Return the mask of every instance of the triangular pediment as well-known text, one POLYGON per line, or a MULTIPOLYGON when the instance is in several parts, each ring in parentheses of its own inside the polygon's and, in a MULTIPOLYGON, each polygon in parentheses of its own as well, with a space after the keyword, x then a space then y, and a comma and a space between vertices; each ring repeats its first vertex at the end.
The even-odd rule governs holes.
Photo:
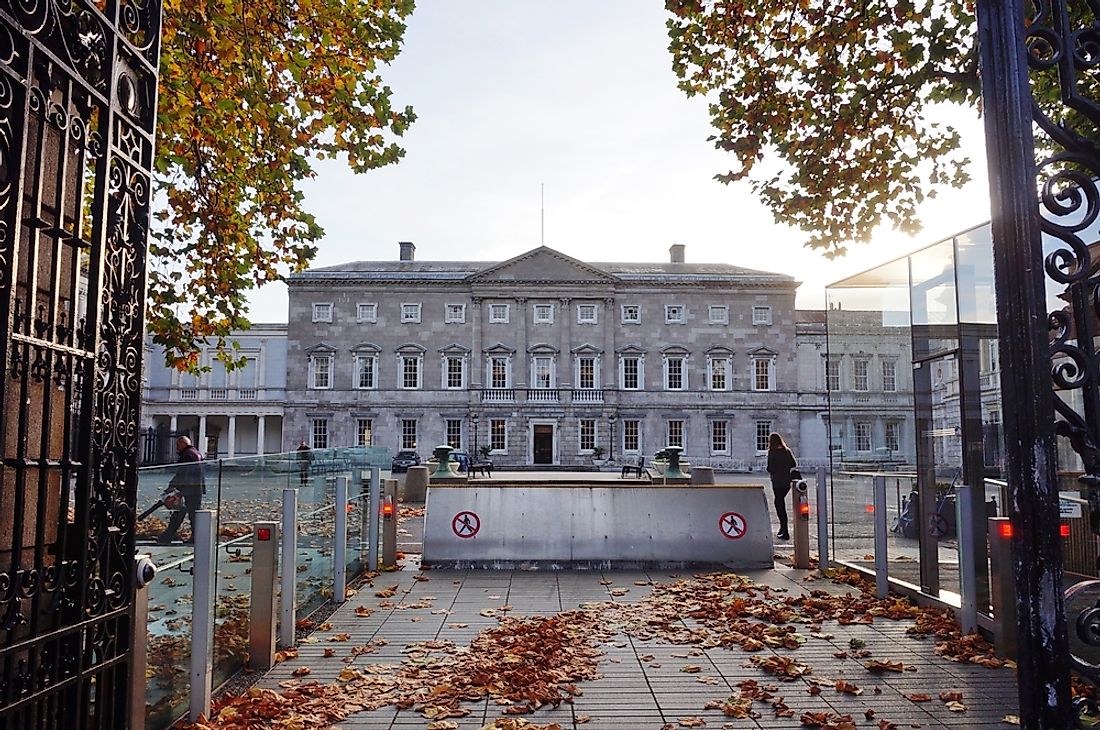
POLYGON ((613 284, 618 281, 617 277, 585 263, 545 246, 541 246, 511 259, 489 267, 469 276, 467 282, 482 284, 523 282, 530 283, 599 284, 613 284))

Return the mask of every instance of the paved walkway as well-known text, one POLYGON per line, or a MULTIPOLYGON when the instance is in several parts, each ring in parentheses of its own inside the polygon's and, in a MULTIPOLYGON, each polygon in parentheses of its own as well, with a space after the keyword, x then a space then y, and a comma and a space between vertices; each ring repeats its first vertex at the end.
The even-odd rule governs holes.
MULTIPOLYGON (((334 683, 345 668, 381 673, 422 661, 410 645, 427 641, 451 641, 463 648, 502 617, 549 616, 600 601, 606 624, 590 632, 603 655, 597 658, 599 679, 575 682, 581 694, 556 708, 544 707, 521 718, 537 724, 558 723, 564 730, 702 727, 733 728, 799 728, 807 718, 823 728, 925 728, 1007 728, 1003 716, 1017 712, 1014 671, 949 661, 934 654, 935 640, 906 636, 914 621, 875 617, 872 623, 845 624, 830 620, 814 624, 767 621, 776 604, 817 590, 815 602, 866 611, 867 600, 829 598, 857 590, 826 579, 803 581, 804 572, 784 568, 745 575, 770 590, 711 591, 689 574, 629 572, 418 571, 414 558, 401 572, 384 574, 352 598, 300 647, 299 656, 276 666, 259 684, 274 689, 310 668, 305 680, 334 683), (735 608, 717 623, 678 618, 681 612, 699 615, 744 597, 753 623, 779 624, 760 651, 742 651, 747 623, 737 623, 735 608), (789 658, 813 670, 786 683, 749 662, 774 663, 789 658), (905 670, 873 673, 863 666, 866 661, 901 662, 905 670), (795 650, 771 647, 795 630, 805 641, 795 650), (790 711, 777 713, 773 698, 750 701, 771 691, 790 711), (395 595, 378 597, 378 590, 396 585, 395 595), (660 638, 676 635, 690 643, 674 644, 660 638), (353 647, 370 647, 371 653, 354 656, 353 647), (656 626, 661 615, 673 617, 667 626, 656 626), (682 590, 654 587, 674 585, 682 578, 682 590), (648 599, 662 602, 636 607, 648 599), (738 685, 751 679, 760 684, 738 685)), ((390 707, 354 714, 335 726, 345 728, 479 728, 499 718, 517 718, 502 713, 513 705, 485 699, 464 705, 470 715, 431 722, 413 708, 400 710, 390 707)))

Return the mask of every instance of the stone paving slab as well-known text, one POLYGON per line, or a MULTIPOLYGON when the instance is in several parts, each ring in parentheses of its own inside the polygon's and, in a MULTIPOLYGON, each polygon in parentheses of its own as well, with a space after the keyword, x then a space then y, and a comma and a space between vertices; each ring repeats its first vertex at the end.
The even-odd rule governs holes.
MULTIPOLYGON (((876 623, 841 626, 827 621, 821 629, 825 638, 810 638, 797 650, 774 649, 761 652, 790 656, 813 667, 813 675, 785 683, 748 664, 751 654, 736 650, 667 644, 618 635, 601 646, 600 679, 579 684, 583 694, 557 708, 543 708, 525 718, 534 723, 558 722, 564 730, 659 730, 668 722, 678 729, 680 718, 701 717, 709 728, 799 728, 801 712, 850 713, 858 727, 877 728, 880 718, 897 723, 899 728, 1008 728, 1001 718, 1018 711, 1014 671, 953 663, 933 654, 934 642, 904 635, 911 622, 880 619, 876 623), (717 710, 704 710, 706 703, 739 694, 737 683, 747 678, 774 685, 796 717, 775 719, 766 704, 753 704, 760 717, 731 720, 717 710), (903 662, 917 671, 871 675, 859 659, 837 659, 833 653, 847 649, 849 638, 861 639, 875 659, 903 662), (950 713, 936 695, 943 690, 961 690, 966 713, 950 713), (853 682, 865 691, 859 697, 835 691, 831 683, 839 678, 853 682), (932 695, 932 702, 914 703, 905 696, 916 692, 932 695), (701 667, 696 675, 680 671, 688 663, 701 667), (817 695, 810 692, 815 680, 826 683, 817 695), (874 722, 864 718, 867 708, 875 711, 874 722)), ((670 583, 689 574, 669 572, 420 571, 413 556, 403 570, 381 576, 335 612, 326 626, 300 645, 299 657, 274 667, 259 684, 275 689, 300 666, 310 666, 309 680, 332 682, 344 667, 401 663, 407 644, 444 638, 465 646, 481 631, 498 625, 496 616, 481 616, 482 610, 511 606, 510 616, 552 615, 591 602, 637 603, 652 592, 652 583, 670 583), (350 647, 373 643, 376 651, 345 663, 350 647), (374 592, 394 584, 398 587, 387 609, 374 592), (359 605, 375 610, 368 618, 354 614, 359 605), (341 632, 351 635, 346 643, 327 641, 341 632), (337 657, 324 658, 325 648, 337 648, 337 657)), ((349 729, 426 728, 429 721, 413 710, 386 709, 355 715, 337 726, 349 729)), ((781 569, 743 573, 755 582, 798 594, 817 588, 840 596, 852 589, 821 580, 803 584, 804 571, 781 569)), ((502 707, 485 701, 468 704, 470 716, 453 719, 460 730, 475 729, 501 716, 502 707)))

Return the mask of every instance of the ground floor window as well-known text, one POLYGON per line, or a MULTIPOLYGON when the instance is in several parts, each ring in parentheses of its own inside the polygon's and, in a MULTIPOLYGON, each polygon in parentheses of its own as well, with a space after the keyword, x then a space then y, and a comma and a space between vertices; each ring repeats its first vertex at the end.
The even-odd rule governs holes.
POLYGON ((505 419, 490 419, 490 445, 493 451, 505 451, 507 447, 506 430, 506 423, 505 419))
POLYGON ((888 450, 893 451, 900 451, 900 424, 895 422, 885 424, 885 445, 888 450))
POLYGON ((640 421, 628 419, 623 421, 623 450, 627 452, 637 452, 640 448, 640 421))
POLYGON ((579 449, 582 451, 590 451, 594 449, 596 445, 596 421, 593 419, 581 419, 579 423, 580 427, 579 432, 579 449))
POLYGON ((372 419, 361 418, 357 420, 357 446, 362 447, 369 447, 373 445, 373 424, 372 419))
POLYGON ((711 421, 711 437, 712 441, 711 446, 712 453, 721 454, 727 453, 728 449, 728 425, 727 421, 711 421))
POLYGON ((401 444, 400 448, 404 450, 414 450, 417 446, 417 428, 418 424, 416 419, 401 419, 401 444))
POLYGON ((755 430, 756 452, 766 452, 769 447, 769 438, 772 431, 772 421, 768 420, 757 420, 755 423, 755 430))
POLYGON ((871 426, 870 422, 857 422, 855 425, 855 447, 856 451, 861 451, 866 452, 871 451, 872 447, 871 426))
POLYGON ((312 448, 317 449, 323 449, 328 448, 329 444, 328 418, 314 418, 312 421, 312 448))
POLYGON ((461 419, 446 419, 446 443, 456 449, 462 449, 462 423, 461 419))
POLYGON ((684 422, 681 420, 669 420, 667 423, 667 434, 666 445, 674 447, 683 447, 683 440, 684 422))

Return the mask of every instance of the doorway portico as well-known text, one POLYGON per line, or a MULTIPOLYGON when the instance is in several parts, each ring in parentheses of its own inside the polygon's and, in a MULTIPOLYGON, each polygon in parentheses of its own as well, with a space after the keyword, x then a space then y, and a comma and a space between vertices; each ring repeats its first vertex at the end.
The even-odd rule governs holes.
POLYGON ((527 463, 538 465, 552 466, 560 464, 559 436, 558 419, 529 419, 528 426, 528 436, 527 463))

